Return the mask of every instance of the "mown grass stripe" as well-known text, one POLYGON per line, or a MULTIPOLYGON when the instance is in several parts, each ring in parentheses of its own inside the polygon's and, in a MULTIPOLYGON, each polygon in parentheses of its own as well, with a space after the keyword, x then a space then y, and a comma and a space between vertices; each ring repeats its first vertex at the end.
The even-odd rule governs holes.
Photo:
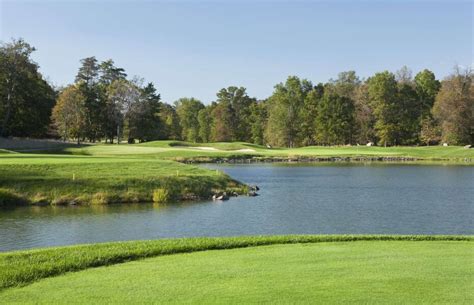
POLYGON ((107 243, 61 247, 9 252, 0 254, 0 290, 10 287, 26 285, 43 278, 59 275, 68 272, 77 271, 95 267, 111 265, 151 257, 181 253, 186 253, 198 251, 228 249, 280 244, 330 242, 367 241, 474 241, 474 236, 444 235, 286 235, 282 236, 251 236, 235 237, 167 239, 147 241, 136 241, 107 243))

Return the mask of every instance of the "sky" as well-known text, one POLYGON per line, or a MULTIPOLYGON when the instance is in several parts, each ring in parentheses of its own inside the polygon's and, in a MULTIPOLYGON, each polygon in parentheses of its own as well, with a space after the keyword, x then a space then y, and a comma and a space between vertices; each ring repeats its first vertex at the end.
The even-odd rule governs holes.
POLYGON ((395 71, 406 65, 415 73, 428 67, 441 79, 447 76, 455 65, 473 66, 473 2, 469 1, 233 1, 82 1, 0 0, 0 41, 7 42, 14 38, 22 38, 38 49, 32 57, 40 66, 40 71, 53 85, 62 86, 73 82, 82 58, 94 56, 101 61, 111 58, 131 76, 139 76, 155 84, 163 100, 170 103, 181 97, 196 97, 206 104, 216 100, 216 91, 229 86, 244 86, 250 96, 262 99, 272 94, 274 85, 285 81, 290 74, 309 79, 314 83, 325 82, 342 71, 355 70, 360 77, 365 78, 384 70, 395 71))

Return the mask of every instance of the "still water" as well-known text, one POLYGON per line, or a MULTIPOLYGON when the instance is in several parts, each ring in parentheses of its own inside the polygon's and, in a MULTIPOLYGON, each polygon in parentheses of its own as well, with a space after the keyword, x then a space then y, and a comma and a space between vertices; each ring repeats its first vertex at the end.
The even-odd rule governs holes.
POLYGON ((202 202, 175 204, 157 207, 151 204, 118 205, 90 207, 31 207, 0 211, 0 251, 51 246, 123 240, 152 239, 173 237, 278 234, 474 234, 474 166, 374 164, 253 164, 249 165, 208 165, 207 167, 224 171, 240 181, 257 185, 261 188, 259 197, 237 197, 224 202, 202 202))

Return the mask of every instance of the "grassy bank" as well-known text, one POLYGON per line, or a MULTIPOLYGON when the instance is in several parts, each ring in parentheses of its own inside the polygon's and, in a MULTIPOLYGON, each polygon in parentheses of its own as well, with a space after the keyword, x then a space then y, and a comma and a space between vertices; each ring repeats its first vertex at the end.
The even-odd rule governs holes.
POLYGON ((309 302, 316 299, 328 302, 347 301, 397 303, 413 302, 436 303, 468 303, 474 298, 470 288, 473 277, 472 244, 473 238, 468 236, 272 236, 224 238, 203 238, 124 242, 23 251, 0 254, 0 297, 3 301, 65 303, 71 301, 87 303, 99 300, 108 303, 139 301, 146 302, 177 302, 192 301, 196 303, 258 302, 291 301, 309 302), (182 255, 174 255, 104 268, 97 268, 44 280, 38 280, 80 270, 170 254, 187 253, 206 250, 231 249, 250 248, 230 251, 214 251, 182 255), (252 247, 285 244, 300 244, 288 246, 252 247), (13 288, 36 282, 32 285, 21 288, 13 288))
POLYGON ((4 205, 24 203, 61 205, 66 204, 104 204, 126 202, 149 202, 153 201, 162 202, 191 199, 208 198, 215 192, 224 191, 231 191, 244 192, 246 188, 223 173, 167 160, 152 158, 100 157, 58 155, 24 154, 1 154, 0 159, 0 206, 4 205))

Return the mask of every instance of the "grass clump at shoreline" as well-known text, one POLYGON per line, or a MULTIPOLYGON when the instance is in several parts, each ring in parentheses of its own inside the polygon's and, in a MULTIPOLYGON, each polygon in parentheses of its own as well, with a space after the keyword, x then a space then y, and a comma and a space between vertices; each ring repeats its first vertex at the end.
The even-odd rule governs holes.
POLYGON ((59 275, 67 272, 83 270, 88 268, 111 265, 145 258, 178 253, 186 253, 198 251, 240 248, 278 244, 314 243, 323 242, 374 241, 473 241, 474 237, 470 236, 383 235, 288 235, 286 236, 256 236, 209 238, 191 238, 144 241, 119 242, 40 249, 24 251, 18 251, 7 253, 0 253, 0 290, 10 287, 26 285, 43 278, 59 275))

